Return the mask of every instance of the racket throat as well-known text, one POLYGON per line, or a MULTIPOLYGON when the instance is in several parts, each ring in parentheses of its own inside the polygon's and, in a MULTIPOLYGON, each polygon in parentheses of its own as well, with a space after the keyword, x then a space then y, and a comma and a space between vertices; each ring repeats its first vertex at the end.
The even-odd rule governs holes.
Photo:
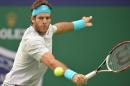
POLYGON ((93 77, 97 74, 97 70, 95 70, 91 72, 84 76, 87 78, 88 79, 89 79, 93 77))

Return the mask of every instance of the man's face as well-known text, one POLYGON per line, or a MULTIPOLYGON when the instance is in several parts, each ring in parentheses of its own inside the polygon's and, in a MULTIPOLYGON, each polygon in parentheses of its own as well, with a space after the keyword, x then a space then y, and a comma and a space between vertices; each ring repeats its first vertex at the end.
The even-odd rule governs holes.
POLYGON ((45 33, 48 29, 51 21, 51 17, 50 14, 45 13, 41 13, 41 14, 36 15, 38 16, 32 17, 32 22, 34 27, 37 32, 41 33, 45 33))

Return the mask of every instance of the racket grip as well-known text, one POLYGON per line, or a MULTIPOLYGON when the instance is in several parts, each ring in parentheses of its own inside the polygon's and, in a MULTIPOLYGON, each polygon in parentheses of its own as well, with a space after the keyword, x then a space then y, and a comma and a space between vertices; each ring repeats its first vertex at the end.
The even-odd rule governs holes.
POLYGON ((97 74, 97 70, 95 70, 85 75, 86 79, 89 79, 93 77, 97 74))

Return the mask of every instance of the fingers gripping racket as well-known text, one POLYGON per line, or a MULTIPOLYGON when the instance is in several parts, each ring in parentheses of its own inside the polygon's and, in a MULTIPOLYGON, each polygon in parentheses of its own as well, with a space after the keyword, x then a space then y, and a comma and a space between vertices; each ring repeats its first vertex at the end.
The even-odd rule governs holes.
POLYGON ((129 68, 130 66, 130 41, 124 41, 118 44, 114 47, 112 48, 108 55, 105 59, 101 64, 101 65, 98 66, 97 69, 96 69, 93 71, 85 75, 85 76, 87 80, 91 78, 97 74, 97 73, 106 72, 120 72, 129 68))

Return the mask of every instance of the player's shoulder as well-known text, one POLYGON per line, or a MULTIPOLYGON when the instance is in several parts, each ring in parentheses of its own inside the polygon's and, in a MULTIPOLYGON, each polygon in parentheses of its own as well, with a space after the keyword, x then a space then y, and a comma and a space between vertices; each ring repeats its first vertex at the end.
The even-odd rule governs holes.
POLYGON ((32 46, 42 44, 44 44, 44 40, 40 37, 36 36, 35 37, 31 38, 33 37, 29 37, 22 40, 22 44, 24 44, 26 46, 32 46))
POLYGON ((31 26, 28 28, 27 29, 24 34, 23 38, 27 38, 30 39, 28 38, 34 39, 39 38, 37 39, 41 39, 41 35, 40 37, 39 34, 36 32, 32 26, 31 26))
POLYGON ((29 36, 23 40, 26 42, 34 43, 35 42, 42 41, 44 39, 42 37, 35 35, 37 36, 30 36, 32 35, 29 36))
POLYGON ((57 28, 55 25, 50 24, 49 28, 54 34, 56 32, 57 28))
POLYGON ((43 40, 43 38, 36 32, 32 26, 28 27, 30 28, 26 28, 28 29, 26 30, 22 39, 23 41, 28 43, 29 42, 33 42, 43 40))

